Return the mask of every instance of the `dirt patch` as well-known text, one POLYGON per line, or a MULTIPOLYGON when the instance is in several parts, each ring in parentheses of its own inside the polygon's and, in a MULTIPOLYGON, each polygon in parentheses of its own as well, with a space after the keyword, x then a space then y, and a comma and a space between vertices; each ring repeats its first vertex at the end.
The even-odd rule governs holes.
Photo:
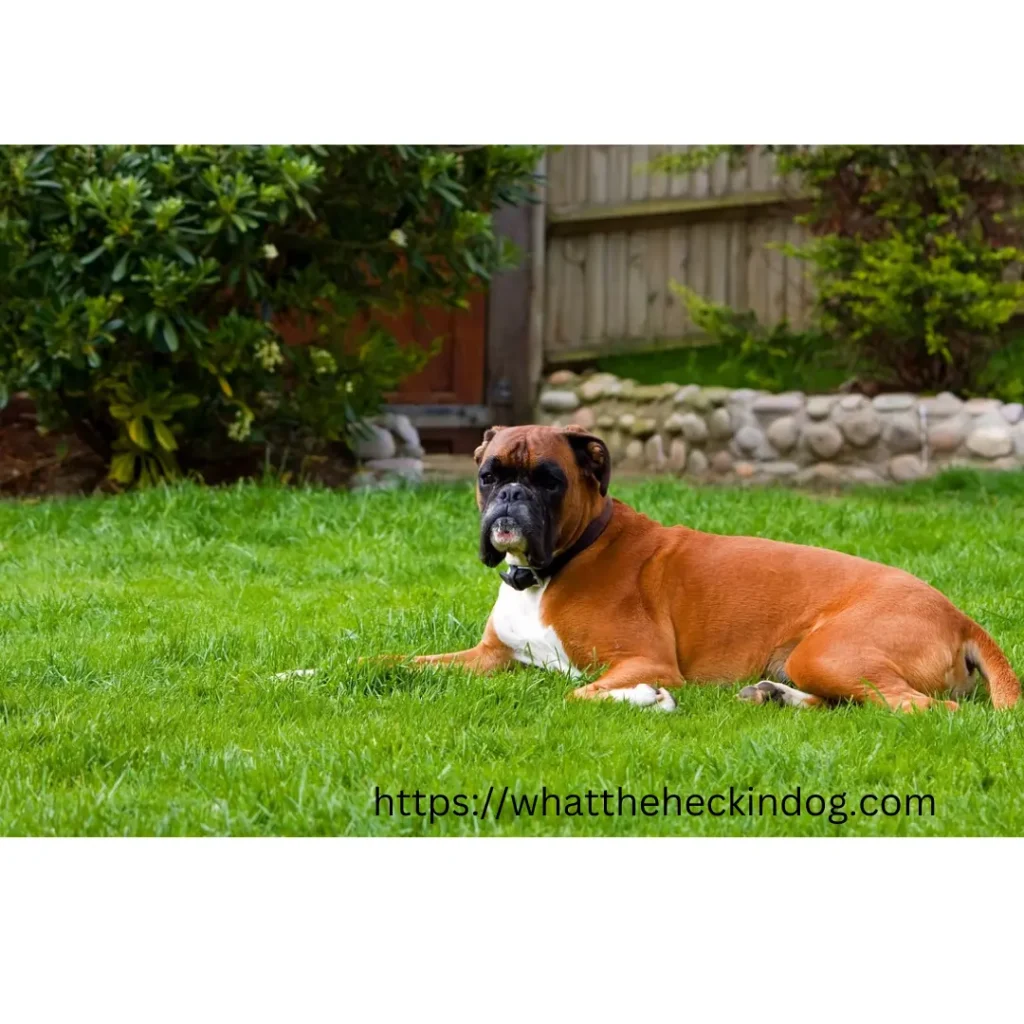
POLYGON ((74 435, 60 432, 40 433, 34 405, 26 396, 15 395, 0 415, 0 496, 61 495, 88 493, 105 486, 106 471, 102 460, 74 435))
MULTIPOLYGON (((116 492, 120 489, 107 479, 105 462, 73 433, 40 431, 33 402, 26 395, 16 395, 0 413, 0 497, 76 495, 97 492, 116 492)), ((244 452, 228 460, 191 467, 191 473, 211 485, 232 483, 240 479, 260 478, 269 473, 285 483, 314 483, 331 488, 344 488, 348 486, 355 468, 350 455, 339 445, 328 445, 319 453, 285 450, 268 462, 263 449, 244 452)))
POLYGON ((456 482, 475 479, 478 469, 474 459, 471 455, 441 453, 428 453, 424 458, 424 479, 430 482, 456 482))

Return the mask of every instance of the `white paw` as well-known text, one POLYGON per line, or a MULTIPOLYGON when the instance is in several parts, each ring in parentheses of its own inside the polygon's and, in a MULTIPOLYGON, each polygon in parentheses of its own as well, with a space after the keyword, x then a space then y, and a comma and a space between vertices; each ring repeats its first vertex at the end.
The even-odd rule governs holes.
POLYGON ((655 706, 664 711, 672 711, 676 709, 676 704, 670 693, 664 688, 656 689, 648 684, 640 684, 631 688, 621 688, 608 691, 609 699, 628 702, 637 706, 655 706))
POLYGON ((647 706, 655 704, 657 700, 657 691, 648 684, 639 684, 635 687, 614 689, 609 691, 609 698, 614 700, 627 702, 639 706, 647 706))
POLYGON ((310 677, 317 673, 318 669, 304 669, 300 670, 293 670, 275 674, 274 678, 280 680, 284 680, 292 678, 310 677))

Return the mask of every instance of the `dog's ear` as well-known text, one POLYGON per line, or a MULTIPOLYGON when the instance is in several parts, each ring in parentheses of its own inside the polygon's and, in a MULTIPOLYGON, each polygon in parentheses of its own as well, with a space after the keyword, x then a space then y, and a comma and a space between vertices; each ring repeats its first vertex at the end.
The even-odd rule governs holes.
POLYGON ((475 449, 474 456, 477 465, 480 465, 487 446, 497 433, 505 428, 502 426, 493 426, 486 430, 483 436, 482 443, 475 449))
POLYGON ((574 452, 578 465, 592 476, 599 485, 601 495, 606 497, 610 480, 611 468, 611 458, 608 448, 600 438, 588 432, 583 428, 576 425, 571 425, 565 428, 565 436, 574 452))

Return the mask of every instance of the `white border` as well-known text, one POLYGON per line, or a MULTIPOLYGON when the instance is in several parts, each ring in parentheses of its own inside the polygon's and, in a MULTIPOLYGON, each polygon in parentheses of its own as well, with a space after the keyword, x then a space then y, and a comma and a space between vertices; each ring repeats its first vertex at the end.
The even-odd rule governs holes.
POLYGON ((887 0, 861 0, 853 7, 800 0, 736 0, 728 5, 659 0, 598 4, 567 0, 509 5, 456 0, 441 5, 392 0, 388 4, 183 0, 170 5, 118 0, 53 0, 45 5, 7 4, 0 76, 0 142, 477 142, 613 143, 1017 141, 1019 48, 1024 8, 984 0, 948 8, 887 0))
POLYGON ((5 907, 0 935, 4 1015, 9 1020, 201 1021, 346 1019, 351 1020, 642 1020, 668 1013, 694 1020, 761 1020, 780 1011, 790 1020, 1002 1020, 1017 1002, 1017 945, 1007 930, 1019 919, 1019 842, 893 840, 279 840, 8 840, 0 844, 5 907))
MULTIPOLYGON (((1007 1016, 1005 1000, 1016 975, 1015 943, 1006 932, 1018 920, 1020 844, 1014 841, 838 840, 337 841, 1 841, 0 846, 2 1003, 11 1020, 305 1020, 326 1015, 365 1019, 643 1019, 665 1011, 698 1019, 758 1019, 779 1009, 790 1019, 984 1019, 1007 1016)), ((173 5, 99 2, 7 5, 0 77, 0 142, 684 142, 869 142, 1016 141, 1022 8, 982 1, 954 8, 864 0, 853 6, 815 3, 476 4, 313 4, 181 0, 173 5)))

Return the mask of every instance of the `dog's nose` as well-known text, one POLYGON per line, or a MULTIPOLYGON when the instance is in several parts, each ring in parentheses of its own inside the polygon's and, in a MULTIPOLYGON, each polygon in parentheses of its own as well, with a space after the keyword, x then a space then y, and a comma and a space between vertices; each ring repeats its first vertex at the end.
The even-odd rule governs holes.
POLYGON ((521 485, 513 483, 502 487, 497 496, 499 500, 508 504, 525 500, 526 496, 526 491, 521 485))

